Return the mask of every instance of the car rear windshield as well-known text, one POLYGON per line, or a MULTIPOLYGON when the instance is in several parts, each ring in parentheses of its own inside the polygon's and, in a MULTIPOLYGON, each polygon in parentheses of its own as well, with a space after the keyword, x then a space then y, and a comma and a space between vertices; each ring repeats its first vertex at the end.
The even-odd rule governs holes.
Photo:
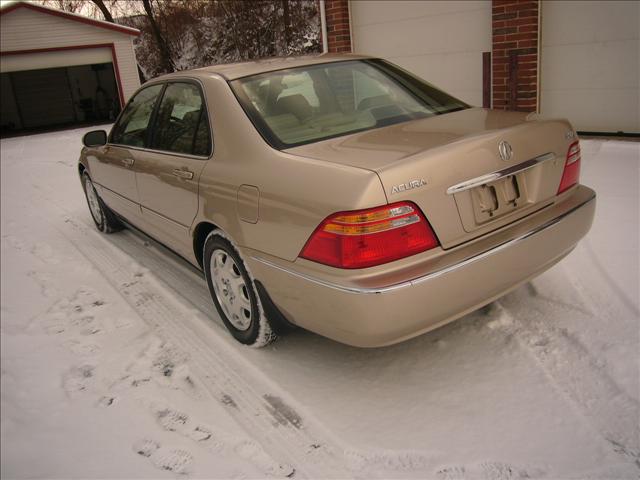
POLYGON ((449 95, 394 65, 380 59, 368 59, 327 63, 270 72, 238 79, 231 82, 231 86, 245 111, 261 134, 273 147, 281 149, 314 142, 347 134, 447 113, 467 108, 467 104, 449 95))

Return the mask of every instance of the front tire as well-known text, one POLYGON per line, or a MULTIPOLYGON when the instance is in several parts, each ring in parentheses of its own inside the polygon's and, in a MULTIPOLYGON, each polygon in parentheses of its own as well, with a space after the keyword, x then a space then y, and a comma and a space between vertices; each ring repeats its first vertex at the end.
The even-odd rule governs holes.
POLYGON ((97 193, 89 175, 86 172, 82 174, 82 183, 85 194, 91 215, 98 230, 104 233, 112 233, 122 229, 122 225, 114 214, 104 203, 100 198, 97 193))
POLYGON ((204 270, 209 290, 217 310, 224 324, 238 342, 255 347, 263 347, 276 340, 277 336, 269 321, 265 315, 253 281, 247 269, 238 252, 228 239, 224 237, 219 229, 209 234, 205 242, 203 261, 204 270))

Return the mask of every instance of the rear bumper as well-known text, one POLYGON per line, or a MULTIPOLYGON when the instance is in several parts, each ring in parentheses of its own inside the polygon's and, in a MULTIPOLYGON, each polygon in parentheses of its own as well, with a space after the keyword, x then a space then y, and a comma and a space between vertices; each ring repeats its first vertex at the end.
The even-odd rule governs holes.
POLYGON ((285 262, 265 257, 253 252, 243 252, 254 276, 264 284, 275 304, 290 321, 305 328, 343 343, 364 347, 381 346, 399 342, 433 329, 451 321, 492 301, 551 267, 570 252, 591 227, 595 211, 595 192, 580 185, 571 195, 560 202, 482 239, 440 253, 396 272, 385 270, 384 274, 359 278, 355 271, 352 280, 345 271, 332 272, 336 269, 319 269, 305 261, 285 262))

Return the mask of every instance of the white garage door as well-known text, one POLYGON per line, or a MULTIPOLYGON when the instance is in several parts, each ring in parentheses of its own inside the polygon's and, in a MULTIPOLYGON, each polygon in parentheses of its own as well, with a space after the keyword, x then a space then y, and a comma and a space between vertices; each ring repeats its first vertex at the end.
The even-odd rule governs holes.
POLYGON ((553 1, 542 2, 541 75, 541 114, 568 118, 578 131, 640 133, 639 59, 640 55, 640 3, 636 1, 553 1))
POLYGON ((477 106, 482 106, 482 53, 491 51, 491 1, 486 0, 476 1, 358 1, 350 1, 350 9, 354 52, 384 57, 423 78, 464 101, 477 106))

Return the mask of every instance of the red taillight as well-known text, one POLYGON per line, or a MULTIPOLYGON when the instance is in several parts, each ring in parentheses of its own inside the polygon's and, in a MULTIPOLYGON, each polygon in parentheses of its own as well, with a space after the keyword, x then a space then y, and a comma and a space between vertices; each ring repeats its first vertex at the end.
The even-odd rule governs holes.
POLYGON ((336 213, 326 218, 314 232, 299 255, 303 258, 339 268, 351 269, 368 267, 382 264, 413 255, 438 246, 439 242, 423 214, 412 202, 401 202, 370 209, 336 213))
POLYGON ((578 183, 580 171, 580 165, 581 155, 579 141, 576 141, 571 144, 568 150, 565 166, 559 188, 557 194, 559 194, 565 191, 572 186, 578 183))

